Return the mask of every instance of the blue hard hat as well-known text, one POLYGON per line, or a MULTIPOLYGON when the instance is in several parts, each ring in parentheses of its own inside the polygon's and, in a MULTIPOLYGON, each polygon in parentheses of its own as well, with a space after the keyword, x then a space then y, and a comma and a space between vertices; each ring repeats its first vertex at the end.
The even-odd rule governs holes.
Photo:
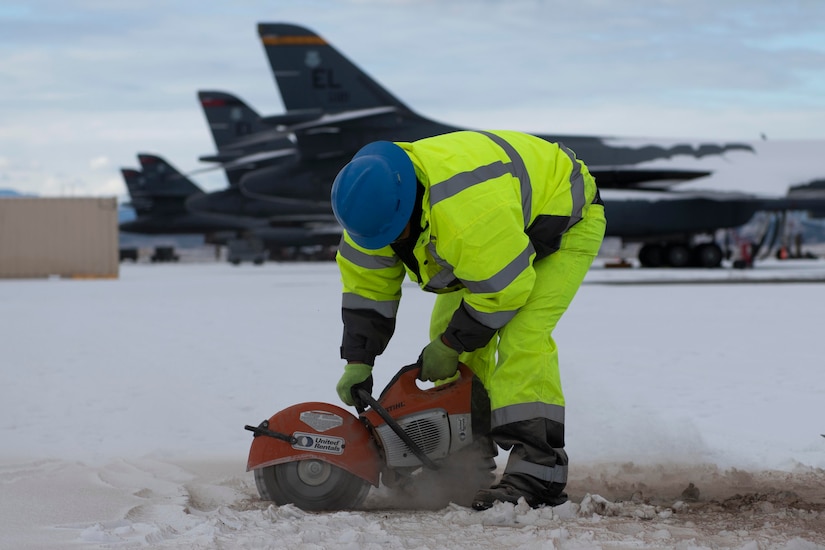
POLYGON ((337 175, 332 186, 331 197, 333 211, 337 219, 356 244, 367 249, 378 249, 390 244, 402 233, 412 215, 416 194, 416 178, 412 162, 401 147, 389 141, 377 141, 364 146, 337 175))

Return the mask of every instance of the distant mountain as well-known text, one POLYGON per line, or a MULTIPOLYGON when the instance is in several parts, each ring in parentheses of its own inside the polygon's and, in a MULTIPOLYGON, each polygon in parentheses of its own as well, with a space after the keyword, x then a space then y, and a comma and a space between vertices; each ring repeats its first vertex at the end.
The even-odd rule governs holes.
POLYGON ((0 189, 0 197, 33 197, 37 195, 27 194, 21 193, 12 189, 0 189))
POLYGON ((133 208, 129 206, 122 204, 118 204, 118 224, 125 222, 134 220, 136 218, 136 214, 133 208))

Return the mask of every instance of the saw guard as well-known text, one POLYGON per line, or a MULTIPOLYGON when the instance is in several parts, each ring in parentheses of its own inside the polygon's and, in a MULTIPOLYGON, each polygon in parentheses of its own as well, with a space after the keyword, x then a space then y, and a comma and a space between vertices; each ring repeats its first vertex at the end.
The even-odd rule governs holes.
POLYGON ((300 438, 296 446, 285 441, 264 435, 254 436, 249 454, 247 466, 248 471, 283 463, 305 460, 319 460, 329 463, 365 480, 378 487, 382 465, 377 447, 365 425, 349 411, 335 405, 319 402, 308 402, 291 406, 277 413, 268 419, 268 430, 300 438), (328 450, 319 450, 307 447, 305 442, 311 442, 315 435, 336 442, 342 440, 344 444, 328 446, 328 450))

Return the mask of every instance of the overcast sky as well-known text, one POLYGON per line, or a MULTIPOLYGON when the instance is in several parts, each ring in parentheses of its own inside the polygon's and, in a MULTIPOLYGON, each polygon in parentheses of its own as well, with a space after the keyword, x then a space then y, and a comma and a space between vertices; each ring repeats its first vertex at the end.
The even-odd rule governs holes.
MULTIPOLYGON (((139 2, 95 0, 4 0, 0 5, 0 187, 46 196, 126 195, 119 168, 137 166, 136 152, 157 153, 186 173, 207 166, 196 159, 215 150, 196 96, 197 90, 222 90, 238 95, 263 115, 280 113, 284 109, 255 27, 258 22, 291 22, 312 28, 417 112, 450 124, 552 133, 731 140, 825 138, 825 2, 818 0, 579 0, 575 3, 552 0, 301 0, 209 2, 190 0, 143 0, 139 2)), ((226 185, 221 172, 192 177, 210 191, 226 185)))

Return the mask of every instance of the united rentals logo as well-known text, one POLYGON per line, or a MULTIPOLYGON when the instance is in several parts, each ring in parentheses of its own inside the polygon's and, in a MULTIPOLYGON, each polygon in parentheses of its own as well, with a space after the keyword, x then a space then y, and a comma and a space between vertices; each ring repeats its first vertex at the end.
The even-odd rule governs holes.
POLYGON ((339 455, 343 453, 345 444, 344 438, 325 436, 300 432, 296 432, 292 435, 297 441, 291 446, 296 449, 314 451, 324 453, 339 455))

